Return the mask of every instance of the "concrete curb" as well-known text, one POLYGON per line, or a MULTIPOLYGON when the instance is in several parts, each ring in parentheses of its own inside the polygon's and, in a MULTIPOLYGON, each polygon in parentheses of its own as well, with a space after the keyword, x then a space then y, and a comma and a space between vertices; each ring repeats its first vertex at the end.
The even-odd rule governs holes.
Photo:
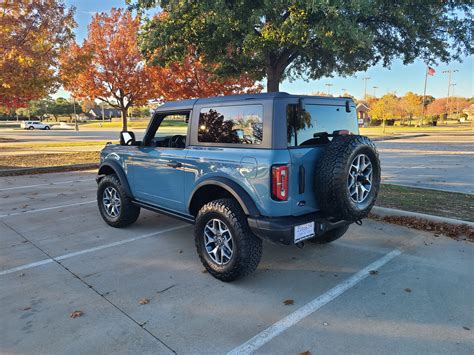
POLYGON ((425 137, 430 135, 428 134, 415 134, 411 135, 407 135, 393 136, 388 136, 371 138, 372 141, 377 141, 396 140, 408 138, 412 138, 425 137))
POLYGON ((382 217, 388 216, 413 217, 430 221, 436 223, 446 223, 454 225, 466 225, 474 228, 474 222, 465 221, 451 218, 436 216, 420 213, 412 212, 396 209, 374 206, 372 210, 372 214, 378 215, 382 217))
POLYGON ((38 174, 58 172, 77 171, 84 170, 97 169, 99 165, 98 163, 90 163, 86 164, 81 164, 61 166, 44 167, 26 168, 10 169, 0 170, 0 177, 5 176, 27 175, 30 174, 38 174))

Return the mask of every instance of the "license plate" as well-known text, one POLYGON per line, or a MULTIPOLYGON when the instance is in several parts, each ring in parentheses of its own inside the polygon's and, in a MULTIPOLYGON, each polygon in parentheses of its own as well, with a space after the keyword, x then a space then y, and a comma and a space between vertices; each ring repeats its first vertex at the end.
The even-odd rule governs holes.
POLYGON ((296 226, 294 232, 294 243, 298 243, 300 241, 313 237, 315 234, 315 224, 314 222, 310 222, 308 223, 296 226))

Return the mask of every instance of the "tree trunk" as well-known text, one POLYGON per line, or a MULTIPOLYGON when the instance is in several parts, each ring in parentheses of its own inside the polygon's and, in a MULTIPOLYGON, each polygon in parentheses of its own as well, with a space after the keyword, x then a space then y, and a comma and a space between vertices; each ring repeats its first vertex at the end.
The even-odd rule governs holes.
POLYGON ((272 67, 268 67, 267 70, 267 92, 278 92, 279 90, 279 84, 281 80, 282 75, 276 68, 272 67))
POLYGON ((122 132, 126 132, 128 129, 127 124, 127 120, 128 108, 123 108, 121 109, 122 121, 122 132))

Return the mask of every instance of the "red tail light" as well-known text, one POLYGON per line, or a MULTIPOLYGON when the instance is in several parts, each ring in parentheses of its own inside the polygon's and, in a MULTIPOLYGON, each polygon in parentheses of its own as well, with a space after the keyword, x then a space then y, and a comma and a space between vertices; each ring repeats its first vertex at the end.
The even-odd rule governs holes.
POLYGON ((280 201, 284 201, 288 200, 288 182, 289 178, 288 174, 289 170, 288 171, 288 166, 284 165, 277 166, 272 166, 272 198, 280 201))

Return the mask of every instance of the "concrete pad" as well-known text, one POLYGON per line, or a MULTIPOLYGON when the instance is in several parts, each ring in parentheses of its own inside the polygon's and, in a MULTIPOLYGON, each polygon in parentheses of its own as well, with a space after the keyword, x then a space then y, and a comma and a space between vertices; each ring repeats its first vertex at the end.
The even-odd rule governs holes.
POLYGON ((384 353, 471 354, 474 347, 474 338, 471 330, 467 330, 462 327, 472 328, 474 322, 473 293, 474 245, 426 235, 417 247, 409 249, 397 259, 384 266, 377 275, 371 276, 335 300, 262 347, 257 353, 266 354, 283 354, 310 351, 314 353, 353 353, 376 354, 384 353))
MULTIPOLYGON (((336 243, 322 247, 310 245, 301 250, 268 244, 264 245, 264 257, 256 273, 242 280, 232 283, 223 283, 202 272, 203 268, 196 255, 191 228, 177 231, 171 235, 165 235, 141 241, 135 244, 133 249, 128 247, 119 247, 73 259, 64 260, 64 264, 119 306, 153 333, 163 337, 170 346, 179 353, 221 353, 246 340, 284 316, 296 306, 285 306, 282 301, 293 298, 299 306, 331 288, 381 256, 386 249, 370 248, 360 248, 358 239, 364 239, 371 229, 355 227, 345 240, 345 244, 336 243), (138 304, 141 298, 148 298, 151 302, 146 305, 138 304)), ((380 231, 378 238, 386 241, 396 237, 398 246, 404 245, 404 239, 389 231, 380 231)))
POLYGON ((50 264, 28 271, 22 278, 15 275, 3 276, 0 294, 0 311, 2 318, 0 325, 0 349, 5 353, 33 353, 37 354, 68 353, 155 353, 166 354, 172 352, 132 320, 68 272, 56 264, 50 264), (84 312, 83 316, 74 319, 69 316, 75 309, 84 312))

